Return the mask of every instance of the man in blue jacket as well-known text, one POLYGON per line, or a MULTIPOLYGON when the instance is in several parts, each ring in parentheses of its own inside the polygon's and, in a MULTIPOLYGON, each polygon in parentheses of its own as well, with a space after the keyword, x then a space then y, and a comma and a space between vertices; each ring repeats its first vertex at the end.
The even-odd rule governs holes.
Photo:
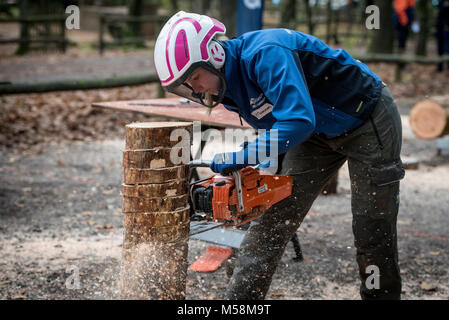
POLYGON ((217 41, 211 37, 225 33, 225 26, 213 18, 183 12, 179 12, 169 20, 160 33, 155 48, 155 64, 162 86, 169 91, 211 107, 221 102, 228 110, 236 112, 254 128, 266 129, 266 133, 247 145, 242 151, 215 155, 211 165, 213 171, 220 172, 229 167, 236 168, 259 164, 265 160, 258 150, 270 150, 270 144, 277 144, 278 155, 271 156, 270 166, 279 159, 278 173, 292 176, 294 181, 292 195, 271 208, 249 229, 241 247, 234 272, 226 292, 226 299, 263 299, 268 291, 274 273, 287 244, 298 228, 321 190, 344 163, 348 161, 352 195, 353 229, 361 282, 360 291, 362 299, 400 299, 401 279, 398 264, 396 224, 399 205, 399 182, 404 176, 400 155, 402 137, 401 120, 393 98, 379 77, 360 61, 355 60, 343 49, 334 50, 313 36, 287 29, 273 29, 250 32, 229 41, 217 41), (367 282, 372 266, 379 269, 379 286, 372 286, 367 282))

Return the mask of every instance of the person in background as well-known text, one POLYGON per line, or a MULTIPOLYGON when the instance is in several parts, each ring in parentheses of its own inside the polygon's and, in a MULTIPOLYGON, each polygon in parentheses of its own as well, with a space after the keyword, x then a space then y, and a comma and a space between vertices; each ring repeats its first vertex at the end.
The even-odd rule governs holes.
MULTIPOLYGON (((436 32, 438 51, 438 55, 441 56, 445 54, 449 54, 449 0, 440 0, 438 4, 438 13, 436 25, 436 32)), ((437 72, 442 72, 444 69, 444 63, 440 63, 437 67, 437 72)), ((447 68, 449 71, 449 62, 447 62, 447 68)))
POLYGON ((399 53, 403 53, 405 50, 410 28, 412 23, 414 19, 415 5, 415 0, 394 0, 394 9, 393 20, 395 27, 397 31, 398 41, 398 45, 399 53))

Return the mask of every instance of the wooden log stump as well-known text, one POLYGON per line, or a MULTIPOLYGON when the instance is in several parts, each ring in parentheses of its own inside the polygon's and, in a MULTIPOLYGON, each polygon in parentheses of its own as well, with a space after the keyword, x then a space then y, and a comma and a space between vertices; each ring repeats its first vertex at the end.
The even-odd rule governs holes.
POLYGON ((416 136, 422 139, 434 139, 449 134, 449 96, 441 96, 437 97, 433 97, 430 99, 426 99, 419 102, 413 107, 410 113, 410 124, 412 130, 416 136))
POLYGON ((188 191, 188 168, 185 164, 190 157, 192 124, 181 122, 156 122, 154 123, 134 123, 126 126, 126 149, 123 153, 124 174, 122 188, 124 223, 124 234, 121 270, 121 296, 125 299, 184 299, 187 269, 188 240, 190 227, 190 213, 188 191), (181 162, 177 161, 185 151, 184 158, 181 162), (173 136, 173 130, 178 130, 173 136))

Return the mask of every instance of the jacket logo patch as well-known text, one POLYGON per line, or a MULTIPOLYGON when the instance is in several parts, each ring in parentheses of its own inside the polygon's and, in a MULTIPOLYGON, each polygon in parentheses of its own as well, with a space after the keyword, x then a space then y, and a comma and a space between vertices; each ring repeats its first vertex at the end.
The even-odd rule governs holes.
POLYGON ((268 114, 272 112, 273 107, 274 106, 268 103, 265 103, 263 106, 251 112, 251 114, 259 120, 268 114))
POLYGON ((250 99, 250 103, 251 109, 255 109, 259 107, 266 101, 266 97, 262 94, 261 94, 256 98, 252 98, 250 99))

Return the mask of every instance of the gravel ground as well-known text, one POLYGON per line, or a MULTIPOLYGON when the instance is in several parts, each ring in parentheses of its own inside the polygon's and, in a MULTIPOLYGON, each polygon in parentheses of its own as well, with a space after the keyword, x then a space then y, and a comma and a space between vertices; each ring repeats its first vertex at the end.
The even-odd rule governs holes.
MULTIPOLYGON (((117 284, 122 242, 122 222, 120 189, 121 179, 121 152, 124 146, 123 139, 92 142, 76 142, 64 145, 54 145, 42 154, 23 156, 7 152, 0 154, 0 299, 117 299, 119 295, 117 284), (79 273, 79 288, 73 288, 71 278, 75 273, 79 273)), ((419 140, 410 132, 407 115, 409 104, 404 103, 401 110, 404 127, 404 155, 421 160, 419 170, 408 170, 401 189, 401 205, 398 224, 398 233, 400 264, 403 281, 403 299, 449 299, 448 235, 449 181, 449 156, 447 151, 440 156, 436 156, 436 142, 419 140)), ((339 173, 338 195, 319 196, 298 232, 305 260, 295 263, 293 245, 289 244, 275 275, 267 299, 358 299, 358 276, 351 226, 349 179, 346 165, 339 173)), ((214 273, 198 273, 188 270, 186 298, 195 300, 221 299, 228 280, 226 268, 222 267, 214 273)), ((209 244, 190 239, 188 262, 192 263, 203 253, 209 244)), ((205 151, 206 155, 214 151, 214 146, 208 145, 205 151)))

